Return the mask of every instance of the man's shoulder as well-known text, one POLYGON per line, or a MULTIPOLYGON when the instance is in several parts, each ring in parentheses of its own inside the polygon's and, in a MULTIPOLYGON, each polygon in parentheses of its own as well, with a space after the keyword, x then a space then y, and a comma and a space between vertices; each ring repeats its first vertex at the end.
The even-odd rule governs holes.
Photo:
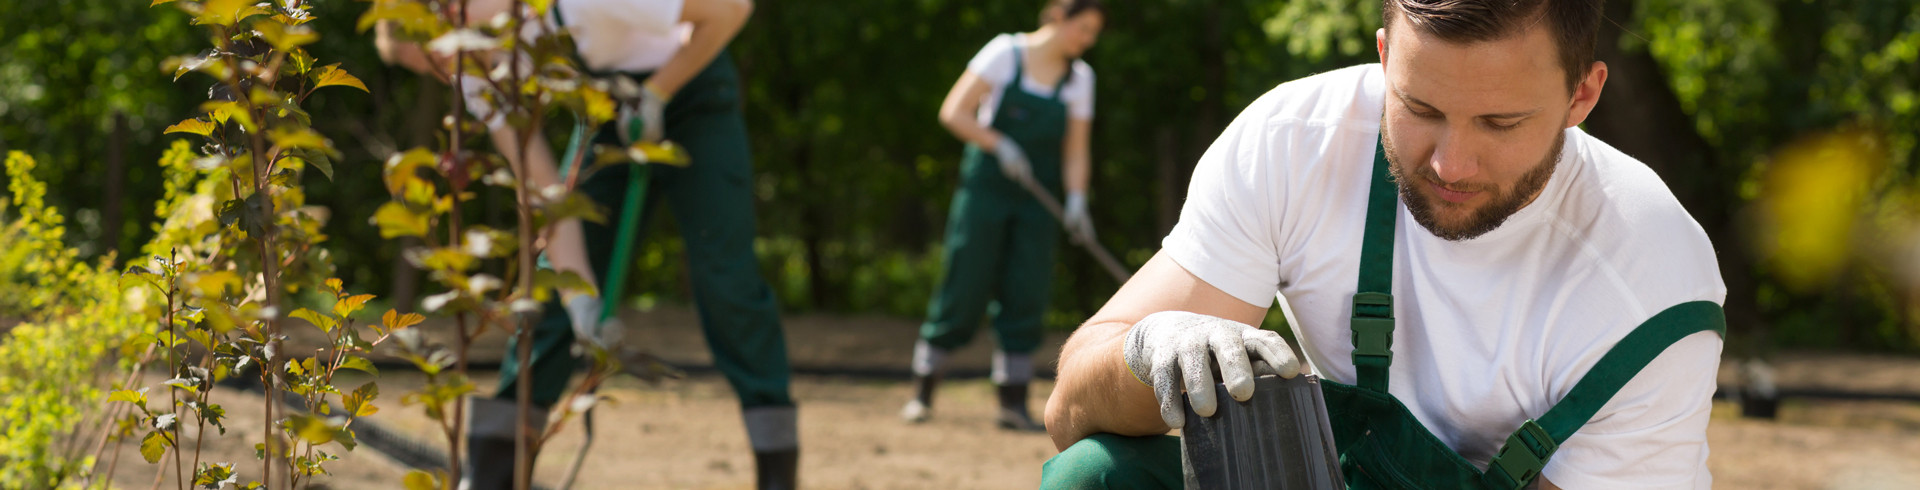
POLYGON ((1676 304, 1699 300, 1722 303, 1726 292, 1711 239, 1661 178, 1644 163, 1577 129, 1568 129, 1567 157, 1576 158, 1579 164, 1566 166, 1572 181, 1558 205, 1558 229, 1572 237, 1605 266, 1621 286, 1635 293, 1649 315, 1676 304))
POLYGON ((1377 131, 1385 93, 1384 76, 1378 64, 1364 64, 1317 74, 1280 84, 1249 105, 1242 115, 1261 117, 1269 124, 1316 126, 1344 126, 1377 131))

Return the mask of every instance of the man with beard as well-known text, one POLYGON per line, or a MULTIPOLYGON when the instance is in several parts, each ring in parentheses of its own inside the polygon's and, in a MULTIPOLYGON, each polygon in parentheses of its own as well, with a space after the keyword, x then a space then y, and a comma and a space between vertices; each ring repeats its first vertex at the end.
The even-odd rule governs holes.
POLYGON ((1592 59, 1602 2, 1595 0, 1383 0, 1383 28, 1375 34, 1381 61, 1284 83, 1249 106, 1200 159, 1179 221, 1155 257, 1070 339, 1061 354, 1058 383, 1046 408, 1046 426, 1061 452, 1043 470, 1043 488, 1180 487, 1179 439, 1162 434, 1184 425, 1183 402, 1204 417, 1215 413, 1215 371, 1234 400, 1249 399, 1257 374, 1318 374, 1349 488, 1412 486, 1474 488, 1710 488, 1705 434, 1725 324, 1719 306, 1726 293, 1705 233, 1648 167, 1576 128, 1598 102, 1608 67, 1592 59), (1306 362, 1276 333, 1256 328, 1278 293, 1306 362))

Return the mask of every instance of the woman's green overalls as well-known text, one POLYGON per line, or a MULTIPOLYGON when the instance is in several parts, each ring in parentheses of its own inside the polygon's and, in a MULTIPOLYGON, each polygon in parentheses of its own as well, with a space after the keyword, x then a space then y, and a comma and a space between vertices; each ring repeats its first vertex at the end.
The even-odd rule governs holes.
MULTIPOLYGON (((1049 301, 1052 272, 1060 234, 1056 220, 1024 188, 1001 173, 997 158, 972 143, 965 148, 960 186, 951 205, 945 243, 943 279, 929 307, 928 318, 921 328, 921 337, 935 347, 953 351, 971 341, 990 302, 995 302, 992 318, 1000 349, 1011 354, 1028 354, 1037 348, 1041 336, 1042 316, 1049 301)), ((1024 69, 1020 49, 1015 47, 1015 73, 1003 91, 990 126, 1016 142, 1027 154, 1035 180, 1057 196, 1061 191, 1062 148, 1068 119, 1066 106, 1058 97, 1071 74, 1064 75, 1047 97, 1023 90, 1024 69)))
MULTIPOLYGON (((1351 320, 1352 358, 1357 372, 1354 386, 1322 380, 1343 474, 1349 489, 1471 488, 1512 490, 1532 484, 1556 449, 1597 413, 1614 394, 1669 345, 1693 333, 1710 330, 1724 335, 1724 316, 1718 304, 1698 300, 1673 306, 1650 318, 1621 340, 1549 411, 1520 424, 1482 472, 1434 436, 1387 390, 1394 322, 1391 291, 1393 242, 1398 195, 1389 175, 1385 151, 1377 146, 1369 195, 1358 283, 1351 320)), ((1042 488, 1181 488, 1180 440, 1170 436, 1127 437, 1101 433, 1081 441, 1045 463, 1042 488)))

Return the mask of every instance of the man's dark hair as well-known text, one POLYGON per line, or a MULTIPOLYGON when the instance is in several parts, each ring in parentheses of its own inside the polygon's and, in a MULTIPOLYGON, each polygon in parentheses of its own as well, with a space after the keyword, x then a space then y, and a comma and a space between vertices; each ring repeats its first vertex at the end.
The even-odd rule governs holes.
POLYGON ((1566 73, 1569 91, 1583 79, 1593 62, 1604 0, 1382 0, 1382 21, 1391 36, 1394 17, 1401 14, 1409 27, 1452 43, 1472 43, 1498 40, 1522 33, 1537 23, 1544 22, 1556 43, 1561 64, 1566 73))

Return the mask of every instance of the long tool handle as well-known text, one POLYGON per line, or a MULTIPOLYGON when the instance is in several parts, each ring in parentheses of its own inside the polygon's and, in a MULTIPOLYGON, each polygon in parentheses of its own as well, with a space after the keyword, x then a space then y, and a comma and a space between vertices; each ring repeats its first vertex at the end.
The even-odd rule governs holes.
MULTIPOLYGON (((1077 243, 1092 254, 1097 261, 1120 283, 1125 284, 1131 275, 1108 251, 1097 242, 1090 241, 1086 243, 1077 243)), ((1065 219, 1063 207, 1051 194, 1032 179, 1016 179, 1018 183, 1027 190, 1058 220, 1064 225, 1065 219)))

